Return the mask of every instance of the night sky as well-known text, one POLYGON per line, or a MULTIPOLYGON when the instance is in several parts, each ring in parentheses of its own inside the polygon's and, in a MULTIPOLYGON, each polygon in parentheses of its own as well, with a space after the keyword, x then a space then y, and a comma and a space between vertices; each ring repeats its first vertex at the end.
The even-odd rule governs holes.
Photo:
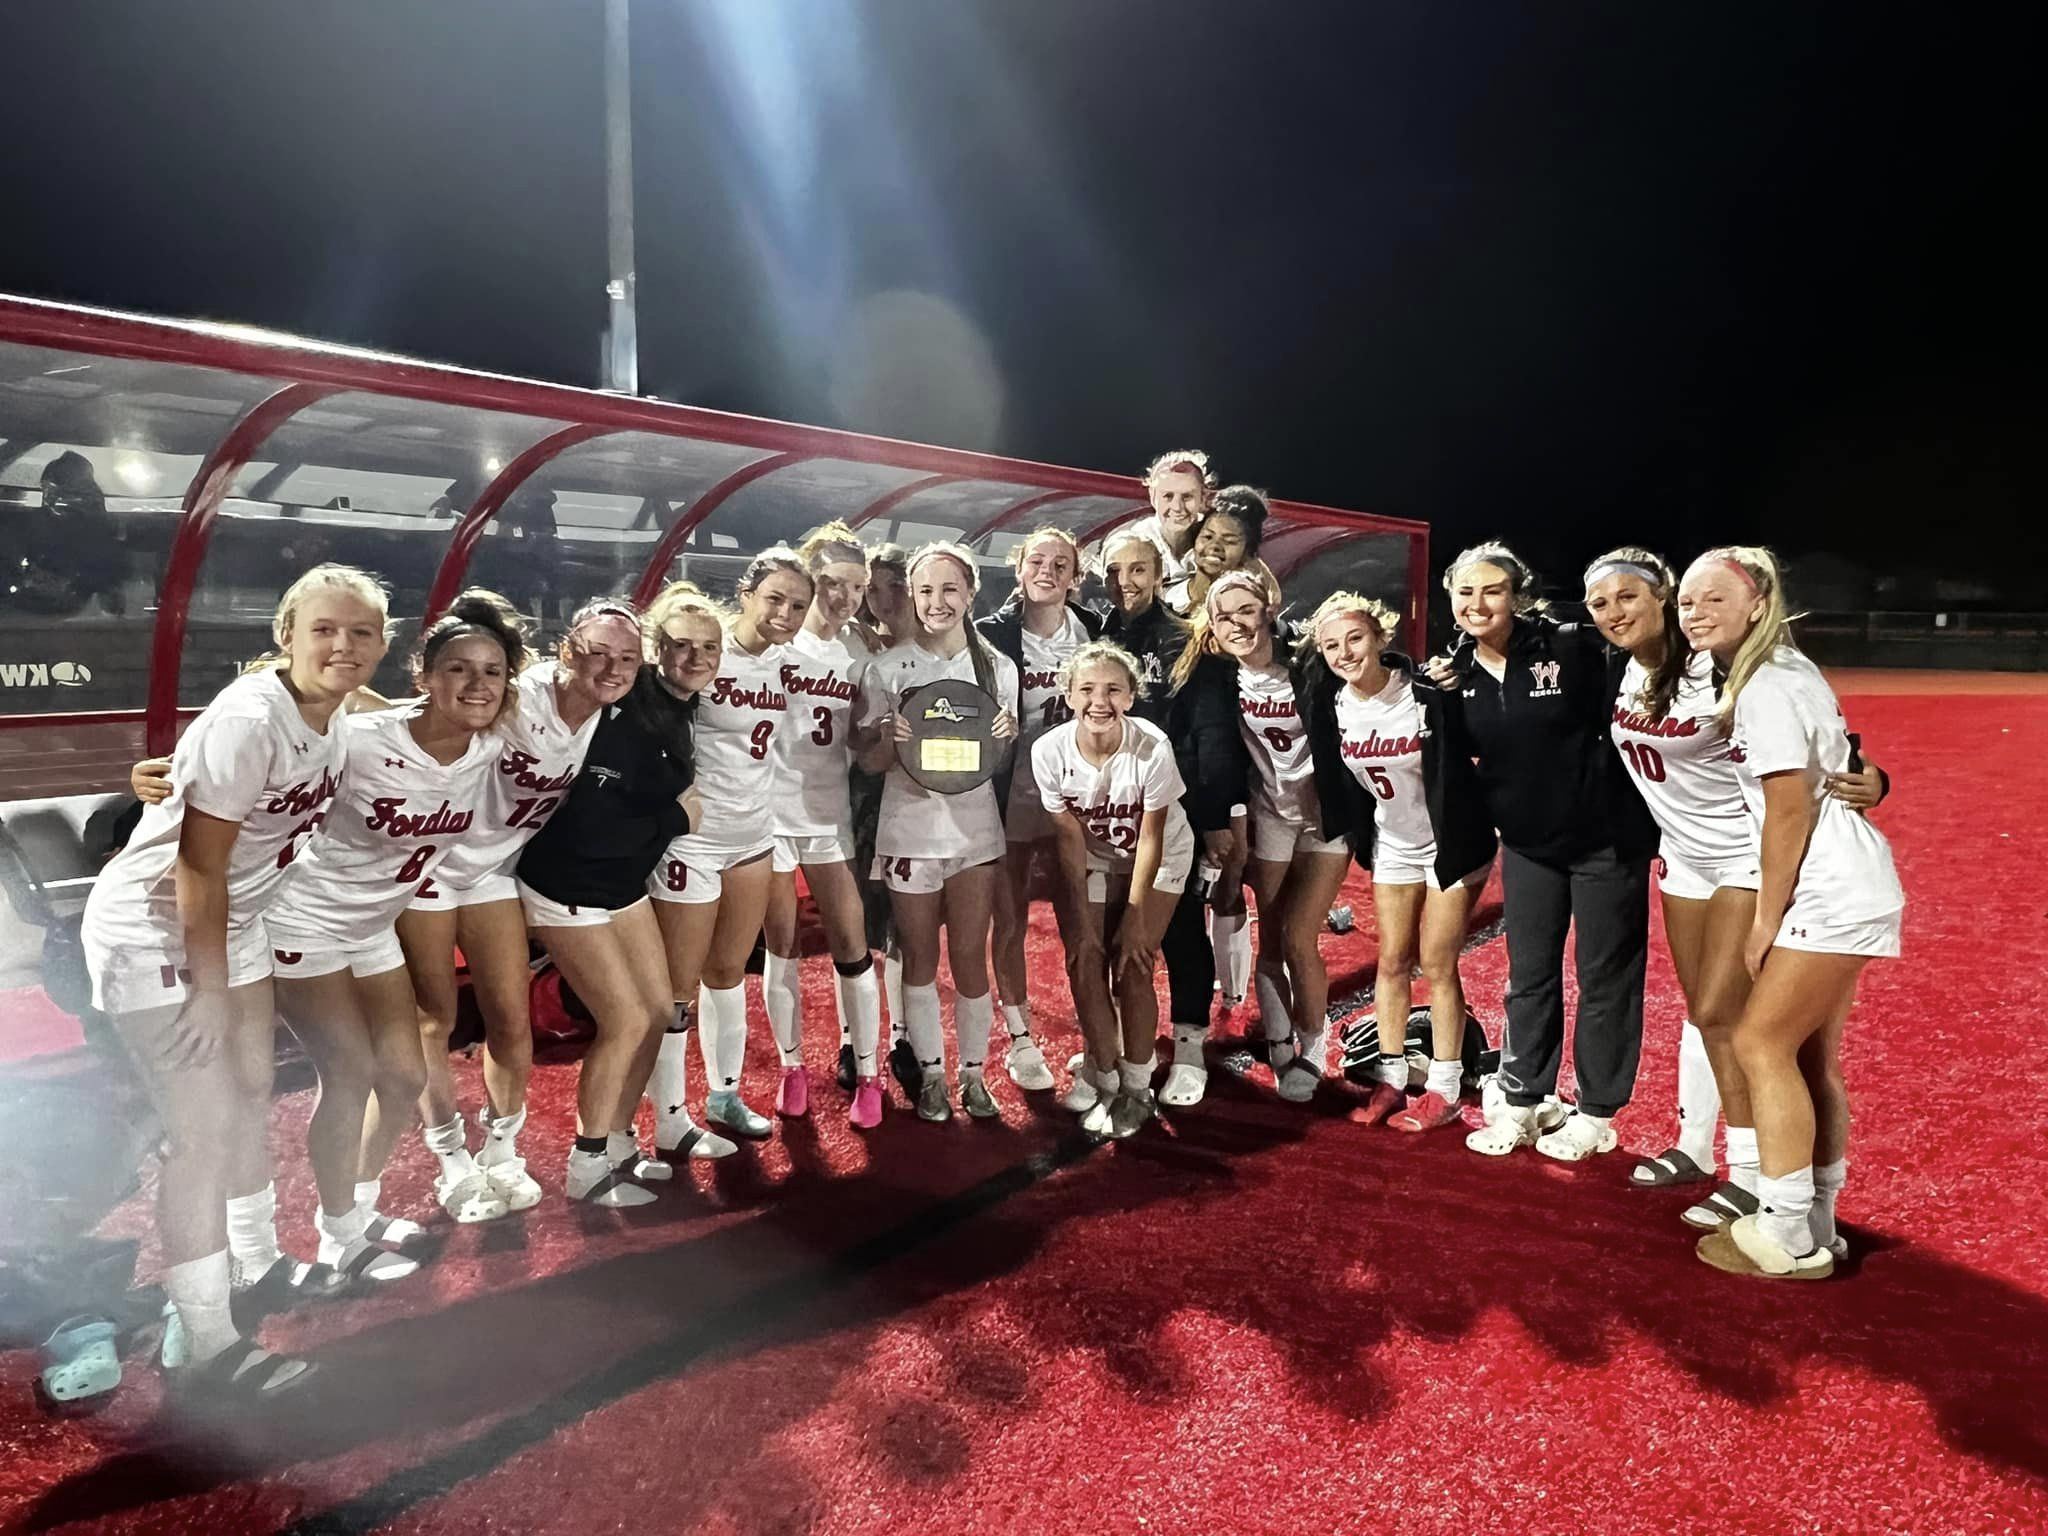
MULTIPOLYGON (((1130 472, 1163 447, 1208 446, 1225 471, 1288 496, 1430 520, 1439 548, 1501 532, 1568 586, 1587 555, 1631 537, 1684 557, 1711 540, 1764 538, 1797 555, 1833 548, 1895 578, 1887 606, 1914 606, 1933 576, 1979 579, 1986 601, 2036 608, 2043 533, 2042 241, 2037 8, 1379 3, 1217 0, 635 0, 635 100, 643 389, 665 398, 1130 472)), ((97 3, 10 7, 0 108, 0 290, 224 319, 575 383, 597 383, 605 272, 600 7, 594 0, 364 0, 334 5, 97 3)))

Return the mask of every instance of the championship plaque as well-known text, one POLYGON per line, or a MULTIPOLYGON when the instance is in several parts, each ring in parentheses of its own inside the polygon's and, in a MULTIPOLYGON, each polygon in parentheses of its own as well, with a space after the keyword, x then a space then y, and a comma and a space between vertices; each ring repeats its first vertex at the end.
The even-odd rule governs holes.
POLYGON ((954 678, 916 687, 904 696, 899 711, 911 724, 911 737, 897 742, 898 759, 911 778, 930 791, 943 794, 960 794, 986 783, 996 771, 1001 744, 992 734, 1000 708, 992 696, 974 683, 954 678))

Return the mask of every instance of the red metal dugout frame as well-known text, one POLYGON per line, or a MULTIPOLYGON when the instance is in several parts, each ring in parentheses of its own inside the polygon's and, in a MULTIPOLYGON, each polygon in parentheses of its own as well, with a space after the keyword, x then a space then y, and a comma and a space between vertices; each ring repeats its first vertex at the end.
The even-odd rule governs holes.
MULTIPOLYGON (((857 527, 893 510, 920 492, 960 481, 990 481, 1038 488, 974 531, 969 542, 986 538, 1037 506, 1062 497, 1109 495, 1134 506, 1080 537, 1084 545, 1142 512, 1146 495, 1138 479, 513 378, 221 325, 173 321, 0 295, 0 340, 87 354, 210 368, 277 380, 282 387, 240 417, 205 461, 188 490, 160 592, 146 712, 149 750, 168 751, 176 738, 179 670, 189 607, 215 518, 233 478, 284 421, 308 404, 333 393, 351 391, 571 422, 526 450, 492 481, 458 523, 430 594, 428 610, 436 613, 452 599, 483 529, 518 486, 565 449, 602 435, 630 431, 759 448, 767 455, 713 487, 663 536, 639 585, 642 597, 651 595, 686 536, 740 486, 802 459, 831 458, 923 471, 922 477, 879 497, 852 520, 857 527)), ((1410 633, 1420 633, 1428 570, 1427 524, 1276 500, 1271 510, 1290 523, 1400 534, 1410 539, 1410 633)), ((134 716, 124 712, 37 716, 39 723, 65 724, 134 716)))

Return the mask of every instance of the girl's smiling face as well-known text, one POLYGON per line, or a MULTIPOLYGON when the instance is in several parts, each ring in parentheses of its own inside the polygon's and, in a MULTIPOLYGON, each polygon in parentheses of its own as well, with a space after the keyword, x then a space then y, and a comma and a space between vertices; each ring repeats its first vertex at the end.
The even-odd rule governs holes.
POLYGON ((933 555, 920 562, 912 574, 910 584, 912 601, 917 621, 929 635, 944 636, 963 625, 972 611, 974 592, 972 580, 955 559, 947 555, 933 555))
POLYGON ((1723 662, 1734 655, 1764 610, 1754 586, 1723 561, 1716 560, 1697 564, 1687 571, 1679 592, 1680 625, 1694 650, 1707 650, 1723 662))
POLYGON ((657 664, 665 681, 683 696, 694 695, 713 680, 722 661, 723 627, 712 614, 686 610, 671 617, 663 625, 657 641, 657 664))
POLYGON ((1332 673, 1347 683, 1355 683, 1372 671, 1383 648, 1383 641, 1377 628, 1364 613, 1335 613, 1317 628, 1317 642, 1319 651, 1332 673))
POLYGON ((1128 671, 1117 662, 1103 660, 1089 662, 1074 671, 1067 693, 1067 704, 1083 727, 1104 732, 1123 718, 1137 701, 1135 687, 1128 671))
POLYGON ((342 698, 370 681, 388 648, 382 612, 344 590, 319 590, 298 605, 284 648, 290 659, 288 676, 301 698, 342 698))
POLYGON ((1451 594, 1453 615, 1458 626, 1477 640, 1498 648, 1505 643, 1513 623, 1514 592, 1510 574, 1501 567, 1486 561, 1475 561, 1454 573, 1451 594))
POLYGON ((1585 606, 1603 637, 1620 649, 1631 651, 1662 636, 1662 602, 1655 588, 1633 572, 1616 572, 1596 582, 1586 591, 1585 606))
POLYGON ((510 670, 503 645, 487 634, 459 635, 440 647, 434 659, 419 680, 434 713, 463 729, 475 732, 487 729, 496 721, 505 700, 510 670))

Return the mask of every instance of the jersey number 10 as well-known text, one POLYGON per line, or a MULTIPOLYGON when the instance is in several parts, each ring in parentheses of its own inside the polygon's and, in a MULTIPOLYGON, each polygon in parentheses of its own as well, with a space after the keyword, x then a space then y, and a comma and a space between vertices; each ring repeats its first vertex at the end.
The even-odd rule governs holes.
POLYGON ((1637 775, 1648 782, 1664 782, 1667 776, 1665 764, 1659 752, 1647 743, 1628 741, 1622 744, 1622 752, 1637 775))

